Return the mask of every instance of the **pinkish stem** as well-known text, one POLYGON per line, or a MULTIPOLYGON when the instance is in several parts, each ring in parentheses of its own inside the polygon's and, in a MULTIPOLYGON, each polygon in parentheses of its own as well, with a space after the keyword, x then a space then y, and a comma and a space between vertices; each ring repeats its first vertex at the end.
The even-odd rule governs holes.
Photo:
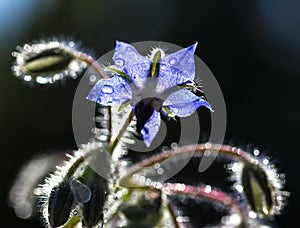
POLYGON ((91 56, 85 53, 81 52, 78 52, 74 54, 76 58, 86 63, 90 66, 94 68, 97 73, 104 79, 108 79, 109 77, 104 71, 101 65, 91 56))
POLYGON ((199 155, 203 155, 205 151, 209 151, 211 153, 215 153, 216 155, 219 153, 224 156, 239 160, 246 164, 255 164, 257 161, 253 156, 245 151, 239 148, 226 145, 215 144, 209 143, 204 144, 190 145, 180 147, 176 149, 166 151, 153 156, 142 161, 136 164, 129 168, 128 173, 121 182, 125 181, 129 178, 134 174, 140 172, 143 168, 147 167, 152 166, 157 163, 160 163, 167 159, 178 156, 192 153, 194 156, 199 155))
POLYGON ((247 221, 248 217, 247 215, 247 211, 242 208, 238 201, 237 201, 229 195, 221 191, 211 188, 211 186, 207 185, 203 187, 196 186, 192 186, 178 183, 166 183, 162 185, 162 191, 168 194, 182 194, 186 195, 190 197, 198 197, 215 202, 218 202, 234 211, 239 214, 242 220, 243 221, 247 221))

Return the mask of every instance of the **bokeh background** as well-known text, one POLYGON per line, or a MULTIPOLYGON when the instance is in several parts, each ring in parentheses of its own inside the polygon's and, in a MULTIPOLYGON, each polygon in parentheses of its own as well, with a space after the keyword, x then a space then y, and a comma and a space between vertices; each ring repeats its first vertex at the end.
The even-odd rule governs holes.
MULTIPOLYGON (((223 92, 227 108, 227 124, 226 141, 245 148, 249 145, 255 145, 272 157, 278 166, 287 176, 287 189, 292 193, 288 206, 281 216, 276 219, 279 227, 288 227, 298 222, 300 198, 299 183, 299 143, 300 113, 299 105, 300 65, 300 2, 296 0, 282 1, 278 0, 268 1, 257 0, 247 1, 197 1, 159 0, 145 1, 133 0, 119 1, 97 0, 54 0, 50 1, 28 0, 0 0, 0 112, 1 170, 1 191, 0 195, 1 227, 40 227, 40 223, 35 221, 23 221, 15 216, 13 210, 7 207, 7 193, 20 167, 34 155, 43 152, 71 149, 76 147, 72 131, 72 103, 77 84, 76 80, 62 86, 29 88, 13 77, 10 70, 13 60, 11 53, 17 45, 33 39, 42 38, 51 35, 67 35, 81 41, 96 56, 100 56, 113 48, 115 40, 123 40, 129 42, 152 40, 159 40, 182 46, 186 46, 198 41, 197 55, 204 61, 214 74, 223 92)), ((218 170, 213 173, 218 177, 218 170)))

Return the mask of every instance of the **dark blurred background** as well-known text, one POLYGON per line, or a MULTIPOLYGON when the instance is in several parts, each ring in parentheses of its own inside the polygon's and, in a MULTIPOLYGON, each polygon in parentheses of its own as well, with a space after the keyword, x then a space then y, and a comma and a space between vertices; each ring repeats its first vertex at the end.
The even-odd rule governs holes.
POLYGON ((173 43, 182 46, 186 46, 198 41, 197 55, 206 63, 217 79, 222 90, 226 101, 228 120, 227 124, 226 141, 245 148, 248 144, 256 146, 273 158, 280 170, 287 174, 287 188, 292 194, 287 207, 277 219, 278 227, 287 227, 298 222, 300 195, 298 188, 300 155, 298 150, 300 121, 299 97, 300 73, 300 2, 296 0, 281 1, 277 0, 269 1, 256 0, 248 1, 198 1, 156 0, 148 1, 130 0, 124 1, 90 0, 86 1, 76 0, 72 1, 62 0, 43 1, 33 0, 0 0, 0 107, 0 135, 2 159, 1 170, 1 227, 40 227, 39 222, 22 220, 16 217, 12 209, 7 207, 7 193, 20 167, 33 156, 41 152, 64 149, 72 149, 76 147, 72 131, 72 102, 78 81, 72 81, 65 85, 58 85, 51 88, 29 88, 13 77, 10 70, 13 60, 11 53, 16 45, 35 39, 52 35, 64 35, 71 36, 81 41, 87 49, 92 49, 95 55, 99 56, 114 48, 115 39, 130 42, 157 40, 173 43))

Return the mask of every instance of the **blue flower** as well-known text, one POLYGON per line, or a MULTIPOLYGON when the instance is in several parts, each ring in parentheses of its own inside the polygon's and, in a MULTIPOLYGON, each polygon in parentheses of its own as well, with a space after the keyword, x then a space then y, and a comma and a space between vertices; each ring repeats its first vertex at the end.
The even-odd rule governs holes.
POLYGON ((157 134, 159 130, 161 120, 159 112, 165 110, 171 116, 176 116, 183 117, 190 116, 198 107, 203 106, 211 109, 210 104, 204 99, 195 95, 195 94, 189 90, 195 86, 194 81, 195 74, 194 55, 197 43, 188 47, 171 54, 165 55, 164 51, 158 48, 153 50, 151 57, 142 56, 132 45, 122 42, 117 42, 113 58, 115 66, 108 69, 116 73, 112 78, 108 79, 99 80, 88 95, 87 99, 106 106, 120 106, 131 105, 137 120, 137 129, 143 138, 146 145, 149 146, 157 134))

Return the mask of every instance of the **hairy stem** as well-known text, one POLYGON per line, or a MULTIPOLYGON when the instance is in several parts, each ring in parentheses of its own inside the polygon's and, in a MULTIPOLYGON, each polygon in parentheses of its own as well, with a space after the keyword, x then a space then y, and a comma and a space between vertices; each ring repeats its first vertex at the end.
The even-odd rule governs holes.
POLYGON ((240 148, 217 144, 206 143, 204 144, 191 145, 183 146, 173 150, 169 150, 153 156, 142 161, 132 166, 127 174, 121 181, 122 182, 127 183, 128 178, 132 177, 132 175, 141 171, 146 167, 152 166, 157 163, 160 163, 167 159, 171 158, 175 158, 178 156, 186 154, 191 154, 194 156, 203 155, 205 151, 209 151, 211 153, 220 154, 223 156, 239 160, 246 164, 257 164, 257 159, 252 156, 248 153, 240 148))
POLYGON ((93 57, 85 53, 81 52, 78 52, 74 54, 75 57, 80 60, 86 63, 90 66, 94 68, 94 69, 99 75, 100 76, 104 79, 108 79, 110 77, 108 76, 107 76, 102 67, 93 57))
POLYGON ((127 128, 131 122, 134 116, 134 112, 132 111, 131 111, 128 117, 124 123, 117 136, 113 142, 111 143, 110 148, 109 150, 111 155, 112 155, 121 138, 125 132, 127 128))
POLYGON ((70 178, 76 171, 81 164, 89 157, 94 154, 94 150, 91 150, 86 153, 78 157, 77 159, 68 170, 67 175, 66 173, 66 178, 70 178))
POLYGON ((218 202, 234 211, 239 214, 239 215, 244 223, 248 219, 247 212, 239 203, 239 202, 229 195, 221 191, 211 188, 211 186, 207 185, 202 187, 196 186, 192 186, 179 183, 164 183, 161 188, 164 193, 173 195, 171 194, 180 195, 186 195, 186 196, 195 198, 199 197, 203 199, 215 202, 218 202))

